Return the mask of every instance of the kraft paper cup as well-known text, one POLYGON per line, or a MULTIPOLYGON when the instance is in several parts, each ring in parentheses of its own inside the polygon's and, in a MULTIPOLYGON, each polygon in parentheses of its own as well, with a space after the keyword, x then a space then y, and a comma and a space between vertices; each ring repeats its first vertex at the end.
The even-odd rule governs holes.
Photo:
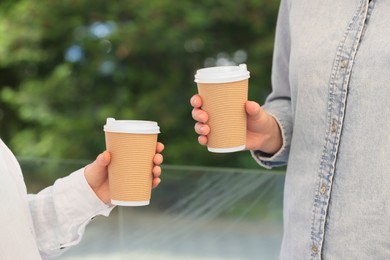
POLYGON ((116 120, 112 118, 108 118, 104 127, 106 143, 106 149, 111 153, 111 161, 108 167, 110 195, 112 204, 124 206, 142 206, 150 204, 152 185, 152 178, 153 158, 156 151, 157 137, 160 132, 157 123, 152 121, 128 120, 116 120))
POLYGON ((246 120, 245 103, 248 98, 248 86, 249 72, 245 64, 237 66, 224 66, 205 68, 201 69, 196 72, 195 79, 198 88, 198 92, 202 99, 202 109, 208 113, 209 117, 207 124, 210 128, 207 147, 210 152, 220 153, 224 153, 240 151, 245 149, 246 141, 246 120))

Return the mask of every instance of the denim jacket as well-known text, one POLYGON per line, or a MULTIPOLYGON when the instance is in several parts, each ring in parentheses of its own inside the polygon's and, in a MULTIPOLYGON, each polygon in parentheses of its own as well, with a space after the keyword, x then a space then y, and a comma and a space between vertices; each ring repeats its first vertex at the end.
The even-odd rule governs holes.
POLYGON ((276 118, 282 131, 283 147, 274 155, 267 157, 259 151, 252 151, 253 157, 262 165, 268 168, 287 164, 284 194, 284 232, 280 259, 390 259, 390 0, 357 0, 325 1, 281 0, 276 32, 272 78, 273 90, 263 107, 276 118))

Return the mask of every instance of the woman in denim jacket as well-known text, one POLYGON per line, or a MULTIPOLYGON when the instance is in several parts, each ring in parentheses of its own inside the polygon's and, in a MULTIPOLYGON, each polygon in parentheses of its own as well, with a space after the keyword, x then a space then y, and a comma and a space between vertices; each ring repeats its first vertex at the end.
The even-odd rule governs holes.
MULTIPOLYGON (((390 162, 390 57, 390 1, 370 0, 316 1, 282 0, 279 12, 274 49, 272 80, 273 90, 262 107, 250 100, 246 104, 247 120, 247 148, 259 164, 267 168, 288 164, 284 193, 284 232, 280 259, 390 259, 390 162)), ((194 130, 200 135, 199 143, 205 145, 210 130, 207 124, 208 114, 201 109, 202 101, 200 96, 196 95, 191 98, 193 117, 197 122, 194 130)))

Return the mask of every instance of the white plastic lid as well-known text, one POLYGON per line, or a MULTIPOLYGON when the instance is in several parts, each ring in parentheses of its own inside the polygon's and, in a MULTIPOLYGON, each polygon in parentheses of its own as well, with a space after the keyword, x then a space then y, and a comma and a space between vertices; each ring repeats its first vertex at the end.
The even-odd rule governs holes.
POLYGON ((197 70, 195 77, 195 82, 200 83, 222 83, 239 81, 247 79, 251 76, 247 68, 246 64, 241 64, 237 66, 221 66, 205 68, 197 70))
POLYGON ((160 133, 160 130, 158 125, 157 122, 152 121, 134 120, 116 120, 113 118, 107 118, 106 123, 106 125, 104 125, 104 131, 107 132, 129 133, 148 134, 156 134, 160 133))

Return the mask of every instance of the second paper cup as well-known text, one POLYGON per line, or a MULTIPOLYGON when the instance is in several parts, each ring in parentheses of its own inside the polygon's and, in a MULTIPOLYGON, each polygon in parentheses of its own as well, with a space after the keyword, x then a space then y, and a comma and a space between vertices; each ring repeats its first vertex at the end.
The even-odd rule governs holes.
POLYGON ((156 152, 157 138, 160 131, 157 123, 152 121, 130 120, 116 120, 112 118, 108 118, 104 128, 106 143, 106 149, 111 153, 111 161, 108 167, 110 196, 111 196, 111 203, 115 205, 128 206, 142 206, 150 204, 152 185, 152 180, 153 158, 156 152))

